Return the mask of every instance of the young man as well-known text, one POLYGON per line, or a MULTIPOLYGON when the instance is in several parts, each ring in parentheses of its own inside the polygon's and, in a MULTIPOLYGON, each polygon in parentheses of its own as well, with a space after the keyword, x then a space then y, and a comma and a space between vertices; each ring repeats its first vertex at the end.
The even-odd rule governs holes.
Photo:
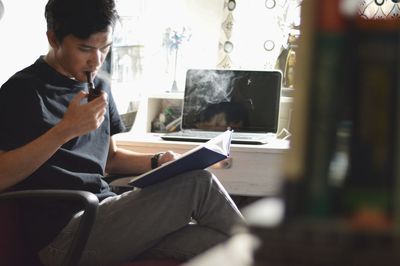
MULTIPOLYGON (((226 192, 213 175, 204 170, 190 172, 138 191, 130 191, 118 196, 112 193, 108 185, 102 178, 107 173, 141 173, 151 169, 151 161, 160 164, 176 159, 178 155, 172 152, 166 152, 157 157, 152 154, 142 154, 118 148, 111 136, 124 130, 108 84, 96 75, 111 47, 113 27, 118 17, 113 0, 49 0, 46 6, 47 36, 50 46, 49 51, 30 66, 16 73, 0 88, 0 190, 41 189, 63 189, 84 190, 92 192, 98 197, 100 204, 97 218, 84 252, 81 264, 86 265, 106 265, 143 257, 187 259, 228 238, 233 224, 243 222, 241 214, 226 192), (102 89, 103 94, 88 103, 86 72, 93 73, 95 86, 102 89)), ((69 203, 46 201, 39 204, 33 202, 25 206, 23 212, 27 236, 45 265, 58 265, 65 254, 80 218, 77 208, 69 203)))

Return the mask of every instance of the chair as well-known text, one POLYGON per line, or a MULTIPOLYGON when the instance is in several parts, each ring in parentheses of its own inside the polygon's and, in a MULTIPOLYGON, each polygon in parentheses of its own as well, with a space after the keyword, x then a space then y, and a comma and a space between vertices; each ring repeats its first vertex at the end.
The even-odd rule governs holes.
POLYGON ((63 265, 77 265, 81 256, 84 247, 88 238, 97 212, 98 200, 96 196, 90 192, 66 190, 27 190, 25 191, 8 192, 0 194, 0 211, 2 214, 2 218, 0 222, 1 237, 0 242, 0 265, 40 265, 37 255, 30 252, 24 244, 23 238, 20 232, 20 223, 19 210, 16 201, 30 200, 51 198, 57 200, 63 200, 78 201, 81 205, 84 211, 74 239, 68 252, 64 260, 63 265))
MULTIPOLYGON (((25 265, 36 266, 40 266, 41 264, 38 258, 37 254, 33 254, 24 243, 20 228, 20 216, 17 202, 27 200, 31 201, 37 199, 67 200, 78 202, 80 203, 84 212, 73 241, 69 250, 62 264, 66 266, 78 265, 83 250, 90 234, 91 229, 96 216, 98 205, 98 199, 94 194, 85 191, 63 190, 28 190, 22 191, 0 193, 0 211, 1 215, 0 224, 0 265, 21 266, 25 265)), ((177 266, 181 262, 173 260, 145 260, 147 261, 127 262, 122 266, 177 266)))

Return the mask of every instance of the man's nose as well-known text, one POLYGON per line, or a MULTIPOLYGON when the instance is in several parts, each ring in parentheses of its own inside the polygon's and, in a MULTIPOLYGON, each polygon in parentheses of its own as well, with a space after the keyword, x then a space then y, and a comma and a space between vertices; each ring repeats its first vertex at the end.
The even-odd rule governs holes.
POLYGON ((90 67, 96 67, 100 66, 102 62, 101 61, 102 55, 100 50, 98 49, 94 49, 91 54, 89 61, 89 63, 88 61, 90 67))

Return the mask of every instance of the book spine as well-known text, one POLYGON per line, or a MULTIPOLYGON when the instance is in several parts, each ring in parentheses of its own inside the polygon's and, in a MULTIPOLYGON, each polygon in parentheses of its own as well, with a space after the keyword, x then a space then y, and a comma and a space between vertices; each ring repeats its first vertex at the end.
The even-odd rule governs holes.
POLYGON ((315 74, 316 74, 312 88, 310 118, 310 126, 311 130, 308 135, 310 143, 307 158, 307 170, 306 175, 307 181, 307 193, 309 198, 307 200, 307 208, 311 215, 327 215, 329 211, 329 188, 328 179, 330 163, 332 159, 334 152, 336 137, 336 128, 339 118, 338 113, 339 109, 340 93, 342 77, 341 72, 343 65, 342 57, 343 53, 344 41, 343 34, 339 32, 322 32, 318 33, 316 52, 318 56, 315 61, 315 74))
POLYGON ((351 29, 351 41, 349 47, 353 52, 351 58, 354 64, 349 89, 354 90, 353 111, 354 118, 351 148, 350 174, 346 180, 342 204, 343 208, 342 213, 351 226, 356 229, 371 229, 394 230, 393 220, 398 218, 394 208, 398 203, 396 198, 399 191, 395 191, 399 179, 396 159, 400 150, 395 149, 399 139, 398 120, 399 74, 400 38, 400 22, 388 20, 367 20, 355 19, 351 29))
POLYGON ((314 40, 311 44, 313 48, 313 55, 310 66, 310 72, 311 78, 309 84, 308 107, 304 106, 303 108, 307 108, 306 119, 307 134, 303 135, 303 139, 307 144, 303 156, 305 168, 302 174, 302 184, 300 186, 301 201, 297 201, 297 211, 303 215, 317 217, 329 215, 330 209, 330 196, 327 178, 329 172, 330 164, 334 151, 336 139, 336 129, 339 117, 338 112, 342 86, 342 78, 345 35, 345 20, 339 10, 339 0, 321 0, 316 3, 314 11, 316 15, 314 22, 315 34, 314 40))
POLYGON ((303 188, 305 172, 306 156, 308 145, 307 135, 309 131, 308 122, 308 110, 310 94, 310 83, 312 79, 312 59, 314 56, 314 45, 316 21, 317 17, 316 5, 316 1, 303 1, 301 4, 301 20, 299 46, 296 52, 296 61, 300 63, 295 64, 294 81, 295 88, 294 93, 293 114, 291 126, 292 128, 291 147, 285 159, 288 163, 285 166, 283 175, 284 179, 283 193, 285 196, 285 221, 289 222, 297 217, 302 210, 304 193, 303 188))
POLYGON ((308 126, 307 113, 308 107, 310 86, 309 84, 312 78, 312 63, 310 59, 313 57, 315 30, 314 31, 316 16, 316 6, 315 1, 303 1, 301 5, 301 34, 299 40, 299 47, 296 52, 296 61, 301 62, 295 65, 294 81, 295 85, 293 109, 292 128, 291 147, 286 159, 291 162, 285 168, 284 176, 287 184, 296 184, 302 181, 301 179, 304 175, 305 167, 305 155, 307 148, 306 136, 308 133, 308 126))
MULTIPOLYGON (((394 228, 393 230, 395 235, 398 236, 400 235, 400 134, 400 75, 396 74, 397 80, 394 99, 395 99, 395 103, 394 110, 395 108, 394 119, 394 124, 395 134, 394 132, 395 137, 393 140, 394 157, 393 161, 394 169, 394 177, 393 198, 392 196, 393 204, 393 216, 394 228)), ((397 69, 399 69, 400 59, 400 47, 397 47, 397 52, 395 56, 397 61, 397 69)))

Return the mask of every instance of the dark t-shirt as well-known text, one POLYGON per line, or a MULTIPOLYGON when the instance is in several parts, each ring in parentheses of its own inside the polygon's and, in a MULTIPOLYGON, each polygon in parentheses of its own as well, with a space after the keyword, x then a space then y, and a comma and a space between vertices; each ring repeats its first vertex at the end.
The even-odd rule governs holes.
MULTIPOLYGON (((87 83, 73 80, 58 73, 45 62, 41 56, 35 63, 12 76, 0 89, 0 150, 13 150, 28 143, 42 135, 61 120, 72 98, 81 90, 87 91, 87 83)), ((36 171, 26 179, 15 186, 12 190, 31 189, 62 189, 83 190, 92 192, 101 200, 114 194, 110 190, 108 184, 102 180, 109 148, 109 136, 125 130, 112 97, 109 85, 101 79, 97 78, 94 81, 96 87, 101 87, 108 95, 108 111, 103 122, 99 128, 87 134, 73 139, 67 142, 36 171)), ((50 200, 23 202, 23 219, 27 236, 35 249, 39 250, 50 242, 69 221, 78 208, 74 203, 50 200)))

